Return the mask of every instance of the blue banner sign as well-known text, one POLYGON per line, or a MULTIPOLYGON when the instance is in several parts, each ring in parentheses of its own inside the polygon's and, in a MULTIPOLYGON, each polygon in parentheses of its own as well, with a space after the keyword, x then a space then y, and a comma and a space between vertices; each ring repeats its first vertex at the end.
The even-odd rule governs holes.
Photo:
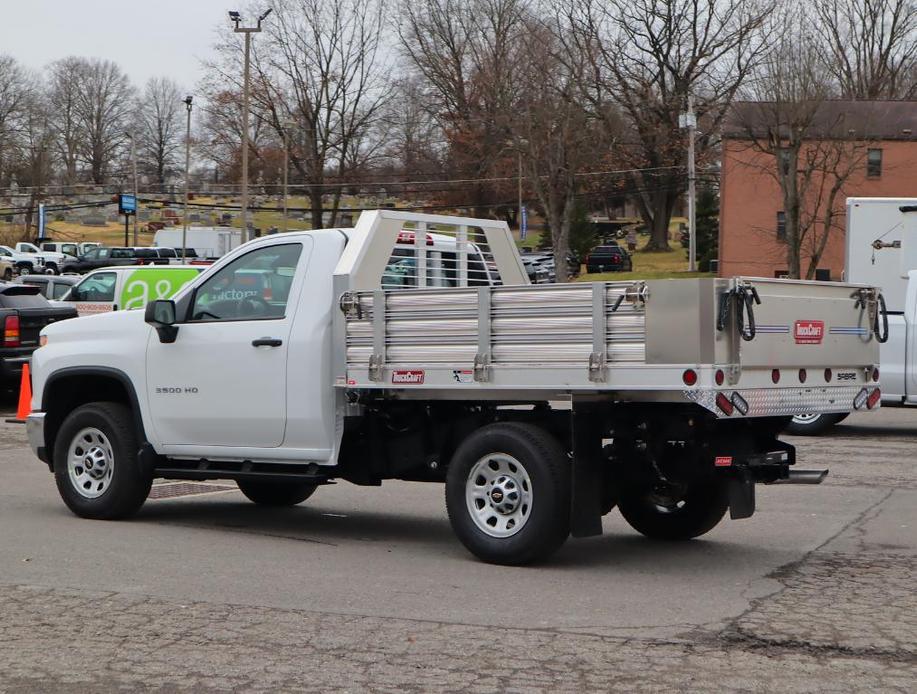
POLYGON ((121 194, 119 197, 119 214, 130 215, 136 214, 137 208, 137 200, 135 195, 131 194, 121 194))

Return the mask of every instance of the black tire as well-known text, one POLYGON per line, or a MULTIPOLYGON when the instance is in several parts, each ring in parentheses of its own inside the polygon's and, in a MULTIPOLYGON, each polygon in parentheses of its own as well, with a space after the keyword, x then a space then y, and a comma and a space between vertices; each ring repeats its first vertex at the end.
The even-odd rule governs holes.
POLYGON ((659 500, 649 491, 632 491, 622 494, 618 504, 621 514, 632 528, 649 538, 661 540, 688 540, 702 535, 710 531, 722 520, 729 506, 727 481, 722 478, 710 478, 691 486, 678 502, 682 505, 660 505, 659 500))
POLYGON ((3 276, 4 281, 11 281, 13 277, 13 273, 12 268, 7 267, 4 271, 3 276))
POLYGON ((33 274, 33 264, 25 262, 21 262, 17 263, 16 267, 20 275, 29 274, 33 274))
POLYGON ((53 262, 48 262, 45 266, 45 270, 47 274, 59 275, 60 273, 59 269, 57 264, 53 262))
POLYGON ((238 487, 247 498, 256 504, 270 506, 292 506, 300 503, 311 497, 318 485, 311 483, 277 482, 237 480, 238 487))
MULTIPOLYGON (((134 515, 145 502, 152 484, 152 473, 142 467, 138 458, 139 442, 132 413, 126 405, 113 402, 95 402, 78 407, 65 418, 58 432, 54 448, 54 473, 59 492, 66 505, 79 517, 95 519, 121 519, 134 515), (112 457, 110 476, 94 482, 84 481, 81 486, 100 484, 99 496, 87 499, 86 492, 93 493, 91 488, 82 493, 77 486, 81 479, 85 479, 90 473, 83 469, 83 478, 78 477, 80 468, 76 467, 72 476, 68 460, 70 447, 81 432, 91 429, 99 430, 107 439, 112 457)), ((100 446, 86 450, 87 460, 100 446)), ((87 446, 95 445, 90 441, 87 446)))
POLYGON ((838 423, 847 417, 848 413, 840 414, 826 414, 797 417, 792 418, 784 431, 789 434, 795 435, 810 436, 821 435, 829 430, 838 423))
MULTIPOLYGON (((506 565, 522 565, 545 559, 557 550, 566 540, 570 531, 570 462, 564 450, 555 438, 537 426, 521 423, 494 423, 478 429, 461 444, 453 456, 448 468, 445 492, 447 512, 454 532, 466 548, 484 562, 506 565), (473 516, 466 497, 466 484, 477 465, 493 465, 491 455, 504 457, 503 465, 508 465, 520 490, 525 489, 531 501, 525 520, 508 536, 498 537, 483 530, 473 516), (523 469, 521 473, 513 467, 514 463, 523 469), (526 487, 525 475, 530 483, 530 489, 526 487)), ((493 502, 499 500, 494 496, 487 496, 487 504, 494 509, 493 502)), ((526 504, 520 501, 518 508, 525 512, 526 504)), ((492 511, 493 518, 499 518, 497 511, 492 511)), ((481 512, 488 513, 482 502, 481 512)))

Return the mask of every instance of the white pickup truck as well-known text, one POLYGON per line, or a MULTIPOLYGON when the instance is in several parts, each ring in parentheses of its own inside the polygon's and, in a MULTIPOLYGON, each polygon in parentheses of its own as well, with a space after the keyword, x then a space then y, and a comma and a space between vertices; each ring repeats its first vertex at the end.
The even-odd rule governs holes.
POLYGON ((796 470, 794 448, 776 438, 790 415, 808 411, 840 413, 879 406, 878 345, 871 335, 878 294, 867 286, 749 278, 606 282, 530 286, 507 226, 503 222, 383 211, 364 213, 355 228, 294 232, 256 239, 230 252, 169 300, 153 301, 144 312, 118 311, 48 326, 32 362, 33 401, 26 425, 31 447, 53 472, 63 501, 80 517, 122 519, 139 511, 155 479, 231 479, 255 503, 289 506, 306 500, 318 486, 340 480, 372 486, 391 479, 445 483, 446 509, 455 532, 467 549, 485 561, 515 565, 546 558, 569 537, 600 534, 602 516, 617 505, 627 522, 649 538, 687 539, 707 533, 729 512, 734 519, 753 515, 756 483, 819 483, 827 470, 796 470), (384 289, 382 278, 395 276, 399 289, 384 289))

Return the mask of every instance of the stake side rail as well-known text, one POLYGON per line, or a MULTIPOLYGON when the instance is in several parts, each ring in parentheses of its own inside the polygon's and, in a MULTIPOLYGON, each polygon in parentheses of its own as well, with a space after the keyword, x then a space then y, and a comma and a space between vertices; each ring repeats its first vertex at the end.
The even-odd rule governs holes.
POLYGON ((380 391, 398 398, 525 401, 583 394, 621 401, 696 403, 720 416, 782 416, 812 412, 847 412, 875 400, 878 345, 872 330, 875 308, 862 294, 871 290, 856 285, 747 278, 652 281, 631 281, 554 285, 351 291, 342 293, 336 320, 344 323, 336 333, 345 357, 336 382, 341 389, 380 391))

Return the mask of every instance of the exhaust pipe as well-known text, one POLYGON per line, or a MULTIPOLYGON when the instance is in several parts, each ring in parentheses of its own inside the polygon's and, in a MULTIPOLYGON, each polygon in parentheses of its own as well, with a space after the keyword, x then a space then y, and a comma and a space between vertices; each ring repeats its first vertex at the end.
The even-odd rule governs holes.
POLYGON ((788 477, 775 480, 771 484, 808 484, 813 485, 822 483, 828 474, 829 470, 794 470, 790 469, 788 473, 788 477))

